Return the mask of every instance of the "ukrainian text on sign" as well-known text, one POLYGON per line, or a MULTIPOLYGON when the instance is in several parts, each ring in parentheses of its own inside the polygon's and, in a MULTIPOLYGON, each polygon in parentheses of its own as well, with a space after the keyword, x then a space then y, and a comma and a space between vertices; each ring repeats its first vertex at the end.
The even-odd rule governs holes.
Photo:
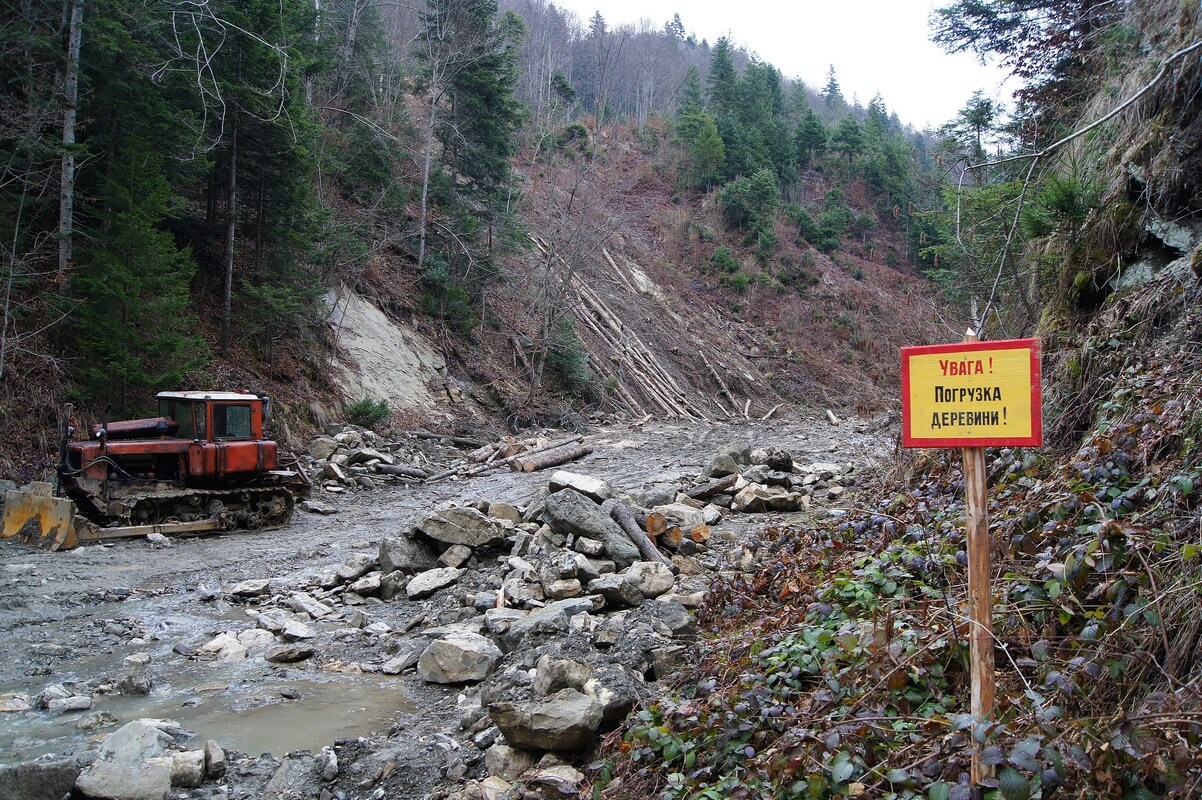
POLYGON ((902 357, 904 445, 908 447, 1038 446, 1042 444, 1039 344, 1036 339, 1025 339, 902 348, 902 357))

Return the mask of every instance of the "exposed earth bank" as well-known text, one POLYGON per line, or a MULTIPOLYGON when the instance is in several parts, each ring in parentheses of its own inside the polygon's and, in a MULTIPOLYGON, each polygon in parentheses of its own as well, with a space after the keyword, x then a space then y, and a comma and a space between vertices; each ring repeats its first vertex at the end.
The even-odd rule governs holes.
POLYGON ((102 797, 163 797, 215 798, 572 797, 597 737, 688 662, 689 641, 703 635, 692 618, 712 580, 738 576, 771 558, 756 532, 812 514, 838 513, 894 445, 881 424, 852 421, 833 426, 820 411, 784 419, 700 426, 657 422, 601 426, 584 438, 593 453, 562 468, 596 480, 547 492, 555 469, 528 473, 497 471, 470 478, 318 496, 335 514, 301 513, 283 530, 159 542, 137 541, 49 554, 6 541, 0 547, 0 625, 6 645, 0 681, 0 795, 7 797, 102 797), (600 502, 609 493, 640 518, 657 506, 684 541, 661 536, 659 554, 638 552, 600 502), (725 487, 696 503, 677 494, 728 474, 725 487))

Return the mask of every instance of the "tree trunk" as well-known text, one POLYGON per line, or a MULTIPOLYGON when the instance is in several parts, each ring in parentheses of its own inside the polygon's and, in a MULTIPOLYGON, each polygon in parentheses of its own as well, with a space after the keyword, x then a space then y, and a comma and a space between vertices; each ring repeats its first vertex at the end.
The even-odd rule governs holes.
POLYGON ((75 182, 75 132, 78 102, 78 82, 84 6, 85 0, 72 0, 68 28, 68 42, 66 70, 64 80, 64 103, 62 144, 64 149, 61 172, 58 277, 62 281, 73 258, 73 213, 75 182))
POLYGON ((432 84, 429 114, 426 128, 424 157, 419 218, 419 244, 418 265, 419 269, 423 269, 425 256, 430 176, 437 104, 437 92, 432 84))
POLYGON ((656 562, 665 565, 674 573, 678 572, 678 568, 661 552, 650 538, 638 525, 631 509, 622 502, 615 499, 605 500, 601 509, 612 518, 637 547, 646 561, 656 562))
POLYGON ((219 351, 224 357, 228 352, 231 318, 232 292, 236 223, 237 153, 238 125, 238 113, 234 110, 229 159, 229 179, 227 201, 227 223, 225 257, 225 270, 223 290, 223 313, 220 326, 219 351))

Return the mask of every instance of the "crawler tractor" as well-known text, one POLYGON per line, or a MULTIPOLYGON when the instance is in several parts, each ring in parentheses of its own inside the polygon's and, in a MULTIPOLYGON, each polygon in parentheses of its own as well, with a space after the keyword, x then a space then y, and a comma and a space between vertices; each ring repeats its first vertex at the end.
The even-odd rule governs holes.
POLYGON ((237 392, 160 392, 158 417, 94 425, 87 441, 72 441, 71 406, 64 412, 57 483, 37 483, 5 494, 2 536, 52 550, 72 548, 82 543, 156 533, 173 534, 277 527, 289 522, 297 496, 308 488, 302 473, 277 469, 277 443, 264 438, 264 423, 271 410, 267 397, 237 392))

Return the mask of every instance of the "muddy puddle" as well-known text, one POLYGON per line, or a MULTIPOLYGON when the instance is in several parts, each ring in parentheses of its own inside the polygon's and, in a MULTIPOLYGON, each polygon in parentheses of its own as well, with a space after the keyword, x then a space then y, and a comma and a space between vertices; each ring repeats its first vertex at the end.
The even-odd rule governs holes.
POLYGON ((74 725, 89 714, 104 710, 123 722, 145 717, 171 719, 196 734, 195 743, 216 738, 224 747, 256 755, 268 753, 278 756, 297 749, 317 750, 337 739, 364 735, 387 728, 403 714, 417 711, 416 703, 406 695, 400 680, 364 675, 337 675, 325 680, 260 677, 253 679, 224 681, 207 665, 200 665, 195 685, 185 686, 185 674, 175 674, 167 686, 157 685, 148 697, 101 697, 90 711, 54 716, 41 712, 0 715, 0 764, 26 761, 48 753, 66 753, 85 748, 91 738, 110 734, 115 726, 91 733, 78 731, 74 725))
MULTIPOLYGON (((108 712, 121 723, 145 717, 170 719, 196 734, 196 743, 215 738, 226 748, 256 755, 267 753, 280 756, 297 749, 317 750, 339 738, 361 736, 390 727, 402 714, 418 710, 399 679, 375 675, 328 673, 328 677, 299 669, 265 664, 260 651, 243 660, 221 662, 188 658, 173 651, 177 645, 196 646, 208 640, 214 631, 249 627, 245 613, 238 607, 218 602, 193 615, 163 612, 146 603, 135 615, 151 639, 138 640, 104 652, 94 652, 61 664, 53 674, 30 679, 0 681, 0 696, 23 693, 31 697, 48 684, 61 683, 69 687, 98 676, 118 674, 124 656, 142 651, 152 655, 154 684, 149 696, 97 695, 91 710, 57 715, 36 711, 0 714, 0 764, 26 761, 48 753, 69 753, 86 748, 90 740, 110 734, 116 725, 89 732, 78 731, 75 724, 97 712, 108 712)), ((90 616, 106 617, 119 611, 128 619, 132 608, 106 604, 92 607, 90 616)))

